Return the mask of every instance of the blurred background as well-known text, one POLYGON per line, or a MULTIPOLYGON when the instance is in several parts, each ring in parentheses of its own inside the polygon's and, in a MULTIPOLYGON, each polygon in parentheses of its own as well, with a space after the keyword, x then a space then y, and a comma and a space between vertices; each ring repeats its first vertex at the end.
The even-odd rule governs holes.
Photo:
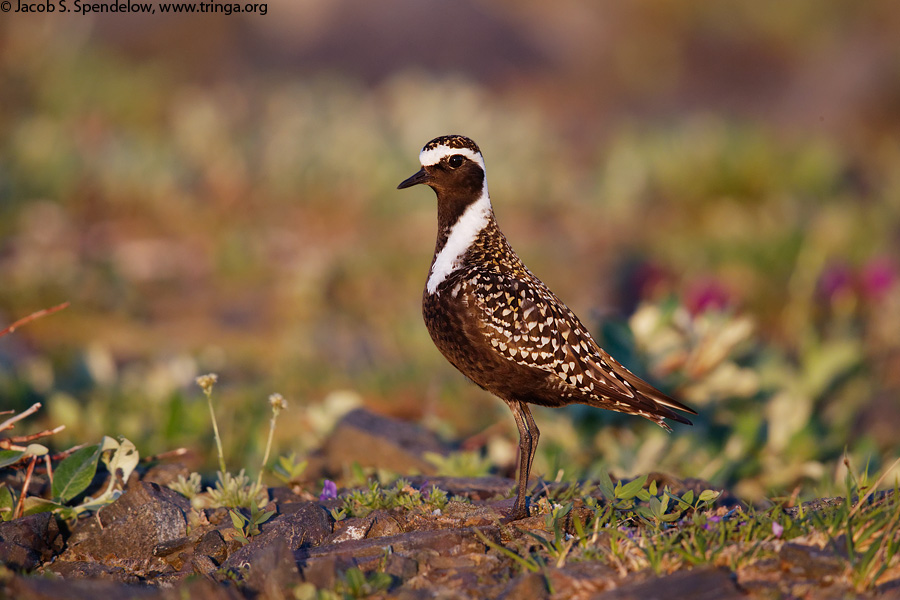
POLYGON ((0 339, 0 409, 22 409, 40 400, 45 408, 15 433, 64 424, 53 449, 124 434, 146 455, 186 445, 209 471, 215 465, 208 412, 194 377, 212 371, 220 375, 215 395, 229 465, 259 464, 272 392, 284 393, 290 407, 280 418, 275 451, 304 453, 317 446, 339 415, 355 405, 420 422, 484 455, 495 472, 510 472, 517 432, 505 406, 460 377, 434 349, 419 315, 421 294, 434 246, 435 200, 429 189, 394 190, 417 166, 418 149, 434 136, 456 132, 475 138, 486 156, 495 213, 524 262, 572 307, 613 355, 701 412, 694 425, 667 435, 650 422, 583 407, 536 411, 542 434, 536 473, 580 478, 608 469, 619 476, 659 470, 729 486, 748 500, 790 492, 801 484, 806 494, 821 493, 839 476, 845 450, 859 469, 884 469, 900 448, 900 3, 831 0, 686 2, 421 0, 274 0, 259 14, 151 15, 1 14, 0 27, 0 328, 36 310, 70 300, 72 306, 0 339))

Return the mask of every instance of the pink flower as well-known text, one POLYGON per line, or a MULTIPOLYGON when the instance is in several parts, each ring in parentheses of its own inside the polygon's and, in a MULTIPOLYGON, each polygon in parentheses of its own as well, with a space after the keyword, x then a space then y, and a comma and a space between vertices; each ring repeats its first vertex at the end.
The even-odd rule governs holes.
POLYGON ((772 523, 772 531, 775 537, 780 539, 784 531, 784 526, 774 521, 772 523))
POLYGON ((895 284, 898 278, 896 268, 888 258, 880 257, 871 260, 863 266, 860 272, 860 285, 863 296, 870 300, 878 301, 882 299, 890 290, 895 284))
POLYGON ((691 314, 696 315, 711 310, 721 311, 732 305, 732 297, 724 285, 714 278, 706 277, 695 281, 689 285, 684 301, 685 305, 691 314))

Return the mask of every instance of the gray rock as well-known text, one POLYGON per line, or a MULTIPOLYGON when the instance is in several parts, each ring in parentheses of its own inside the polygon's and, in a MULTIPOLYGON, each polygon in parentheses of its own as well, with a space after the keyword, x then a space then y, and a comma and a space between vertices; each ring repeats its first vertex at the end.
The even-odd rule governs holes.
POLYGON ((259 536, 230 556, 223 565, 223 570, 230 575, 237 575, 247 588, 267 598, 276 598, 286 590, 301 582, 300 574, 293 553, 286 540, 275 536, 263 538, 259 536))
POLYGON ((129 584, 136 584, 141 582, 141 578, 129 573, 124 568, 104 565, 100 563, 80 561, 57 561, 43 568, 44 573, 54 573, 66 579, 82 579, 103 580, 129 584))
POLYGON ((55 517, 50 513, 40 513, 5 522, 0 522, 0 563, 13 570, 29 571, 35 569, 61 551, 64 543, 55 517))
POLYGON ((80 522, 69 541, 69 547, 59 558, 65 561, 94 561, 110 566, 121 566, 130 572, 144 577, 155 572, 171 570, 170 566, 154 552, 160 546, 186 536, 187 521, 186 514, 190 509, 189 500, 171 490, 151 483, 136 481, 129 485, 125 493, 111 505, 99 511, 96 517, 80 522))
POLYGON ((292 507, 293 512, 279 517, 261 526, 262 532, 252 538, 250 542, 233 553, 222 563, 223 568, 239 576, 249 588, 263 593, 276 584, 283 588, 300 582, 300 576, 294 556, 295 551, 318 544, 327 538, 332 532, 332 521, 324 509, 314 502, 304 502, 292 507))
POLYGON ((302 502, 291 505, 289 512, 262 524, 260 534, 253 538, 251 543, 256 542, 264 543, 266 539, 277 538, 285 540, 289 548, 293 551, 305 547, 318 545, 332 533, 333 525, 333 520, 325 509, 316 502, 302 502))
POLYGON ((5 591, 9 595, 4 597, 14 598, 18 600, 96 600, 100 598, 139 600, 151 599, 159 597, 159 591, 153 587, 137 585, 130 585, 102 579, 76 579, 72 580, 29 577, 17 577, 10 581, 5 591))
MULTIPOLYGON (((419 570, 419 564, 436 556, 450 557, 475 554, 481 555, 485 554, 485 546, 471 528, 448 529, 417 531, 391 536, 352 540, 303 549, 294 554, 299 561, 303 579, 320 587, 331 587, 339 573, 353 567, 366 571, 384 566, 387 573, 402 579, 415 575, 419 570)), ((496 543, 500 542, 500 530, 495 526, 480 529, 487 538, 496 543)))
POLYGON ((627 584, 613 590, 594 597, 598 600, 743 600, 747 597, 737 588, 734 576, 727 568, 702 567, 697 569, 678 571, 669 575, 653 578, 639 583, 627 584))

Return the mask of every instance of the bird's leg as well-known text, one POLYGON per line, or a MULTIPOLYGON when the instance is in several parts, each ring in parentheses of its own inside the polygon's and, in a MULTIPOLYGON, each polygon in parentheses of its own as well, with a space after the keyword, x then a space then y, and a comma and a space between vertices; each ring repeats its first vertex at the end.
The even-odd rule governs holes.
POLYGON ((532 439, 528 464, 526 480, 526 486, 529 476, 538 445, 540 434, 540 432, 534 420, 531 412, 527 405, 523 403, 521 406, 524 410, 525 416, 527 420, 528 429, 531 435, 532 439))
POLYGON ((539 431, 526 404, 518 401, 509 401, 508 403, 515 419, 519 433, 519 470, 517 495, 512 512, 504 522, 515 521, 529 516, 526 494, 532 464, 536 451, 539 435, 539 431))

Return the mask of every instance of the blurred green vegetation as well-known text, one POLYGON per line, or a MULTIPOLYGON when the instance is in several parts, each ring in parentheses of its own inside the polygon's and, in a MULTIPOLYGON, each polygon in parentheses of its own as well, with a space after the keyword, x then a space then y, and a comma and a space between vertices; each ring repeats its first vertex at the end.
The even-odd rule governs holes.
MULTIPOLYGON (((462 380, 433 348, 419 316, 419 300, 434 242, 434 201, 427 189, 398 194, 394 186, 417 168, 417 151, 432 136, 453 132, 471 135, 485 151, 495 209, 502 226, 526 263, 583 318, 612 353, 701 411, 694 426, 668 435, 645 422, 583 407, 540 412, 539 474, 595 474, 607 468, 623 476, 654 469, 707 478, 754 498, 833 478, 844 450, 874 470, 896 455, 900 412, 900 137, 888 127, 846 132, 787 130, 775 121, 696 110, 675 117, 610 119, 599 136, 573 135, 568 117, 552 112, 540 86, 493 87, 467 77, 404 70, 373 84, 336 73, 300 76, 276 71, 209 82, 189 76, 173 62, 128 60, 102 44, 55 38, 60 31, 8 28, 0 72, 0 324, 69 299, 71 308, 0 339, 0 406, 19 410, 40 399, 47 408, 32 427, 66 424, 58 447, 124 434, 146 455, 188 445, 211 470, 213 445, 205 402, 192 380, 201 372, 219 372, 218 412, 229 464, 255 464, 263 450, 270 392, 279 391, 291 401, 277 432, 276 453, 305 452, 316 446, 342 411, 361 402, 463 439, 487 429, 486 454, 500 469, 512 466, 516 430, 503 405, 462 380)), ((830 25, 813 36, 805 19, 758 21, 756 30, 799 52, 846 18, 835 10, 819 16, 830 25)), ((672 22, 668 36, 687 38, 704 19, 672 22)))

